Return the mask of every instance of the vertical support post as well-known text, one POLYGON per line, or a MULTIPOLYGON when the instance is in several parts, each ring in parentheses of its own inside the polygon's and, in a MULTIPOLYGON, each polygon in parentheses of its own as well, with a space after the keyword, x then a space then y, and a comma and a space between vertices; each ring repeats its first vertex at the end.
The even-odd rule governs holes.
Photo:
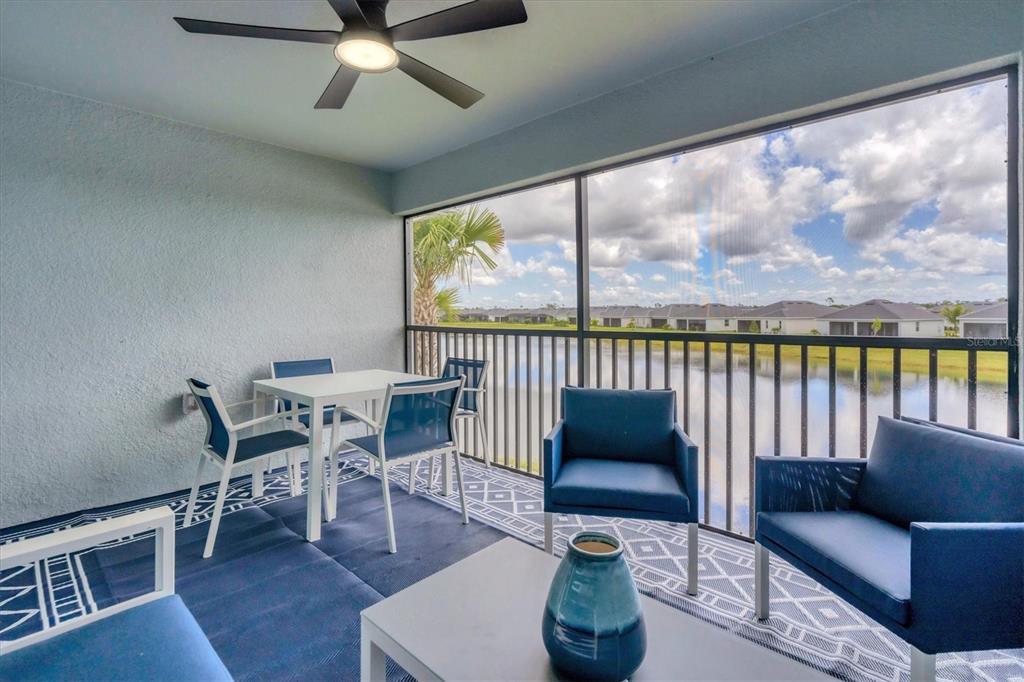
POLYGON ((933 422, 938 421, 938 351, 932 347, 929 351, 929 420, 933 422))
POLYGON ((754 499, 755 483, 755 465, 757 436, 756 429, 756 344, 750 343, 748 347, 748 389, 749 395, 748 414, 749 418, 748 433, 748 527, 750 534, 753 535, 755 528, 754 499))
POLYGON ((1009 341, 1007 352, 1008 381, 1007 390, 1008 401, 1007 422, 1007 433, 1010 437, 1019 438, 1021 433, 1020 414, 1021 393, 1020 352, 1021 348, 1020 325, 1022 312, 1020 295, 1021 279, 1020 261, 1021 257, 1020 223, 1019 170, 1020 119, 1018 71, 1012 68, 1007 75, 1007 96, 1008 100, 1007 123, 1007 212, 1008 308, 1007 330, 1009 341))
POLYGON ((867 351, 867 347, 859 347, 859 354, 859 455, 862 459, 867 457, 867 379, 868 372, 867 351))
POLYGON ((774 455, 778 457, 781 453, 781 345, 775 344, 773 348, 774 354, 773 380, 774 384, 773 402, 774 414, 774 455))
POLYGON ((588 380, 589 368, 588 348, 586 338, 590 328, 590 307, 589 294, 590 290, 589 271, 589 240, 587 178, 582 174, 577 174, 574 179, 575 201, 576 261, 577 303, 577 385, 584 386, 591 384, 588 380))
POLYGON ((902 361, 901 348, 893 348, 893 419, 899 419, 901 415, 901 407, 902 361))
POLYGON ((704 422, 704 445, 703 470, 704 523, 711 524, 711 459, 710 454, 711 446, 710 395, 710 384, 711 370, 710 366, 711 342, 705 341, 703 351, 704 387, 704 404, 703 408, 704 422))
POLYGON ((801 345, 800 361, 801 377, 801 456, 806 457, 808 453, 808 345, 801 345))
POLYGON ((830 346, 828 352, 829 402, 829 424, 828 447, 828 457, 836 457, 836 382, 837 378, 836 373, 836 346, 830 346))
POLYGON ((759 543, 755 542, 754 548, 755 558, 755 619, 762 620, 769 618, 770 592, 770 559, 769 552, 759 543))
POLYGON ((967 378, 968 400, 967 427, 972 430, 977 428, 977 351, 971 348, 968 352, 967 378))

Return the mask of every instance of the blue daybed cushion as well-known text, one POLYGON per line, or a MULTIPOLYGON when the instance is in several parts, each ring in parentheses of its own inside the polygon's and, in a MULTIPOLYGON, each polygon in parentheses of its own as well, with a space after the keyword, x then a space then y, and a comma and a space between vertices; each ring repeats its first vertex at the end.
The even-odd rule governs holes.
POLYGON ((975 436, 957 430, 932 427, 880 417, 871 453, 858 489, 855 507, 906 528, 913 522, 1024 522, 1024 444, 975 436))
POLYGON ((104 680, 185 682, 193 680, 207 682, 228 681, 232 678, 188 609, 177 595, 172 595, 127 610, 0 657, 0 680, 104 680))
POLYGON ((673 465, 674 459, 675 393, 671 390, 620 390, 567 387, 563 389, 564 411, 564 457, 642 461, 673 465))
POLYGON ((867 514, 854 511, 838 512, 763 512, 758 515, 757 537, 773 541, 894 621, 906 625, 910 621, 911 571, 911 538, 908 530, 867 514))

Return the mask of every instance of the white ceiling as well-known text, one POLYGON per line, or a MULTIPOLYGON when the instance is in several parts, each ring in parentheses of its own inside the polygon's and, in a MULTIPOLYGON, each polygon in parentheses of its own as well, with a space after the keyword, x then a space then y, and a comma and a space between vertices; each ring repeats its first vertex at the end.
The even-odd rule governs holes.
MULTIPOLYGON (((454 106, 398 71, 361 77, 343 111, 313 110, 313 106, 338 66, 328 45, 187 34, 172 21, 173 16, 310 29, 340 29, 342 25, 325 0, 262 0, 258 2, 179 0, 0 0, 0 76, 272 144, 383 169, 401 169, 663 71, 719 52, 846 4, 848 0, 527 0, 528 23, 491 31, 401 44, 401 49, 486 93, 487 97, 467 111, 454 106)), ((392 24, 461 3, 440 0, 393 0, 387 14, 392 24)))

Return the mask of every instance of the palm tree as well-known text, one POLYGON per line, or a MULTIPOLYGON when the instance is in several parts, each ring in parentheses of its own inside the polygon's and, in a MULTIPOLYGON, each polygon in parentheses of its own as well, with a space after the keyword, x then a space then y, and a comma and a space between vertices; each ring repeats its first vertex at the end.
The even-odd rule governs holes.
POLYGON ((966 307, 961 303, 955 303, 957 304, 947 305, 941 309, 941 313, 948 324, 948 328, 954 336, 958 335, 959 325, 959 318, 967 312, 966 307))
POLYGON ((501 220, 490 208, 482 211, 474 207, 454 209, 418 220, 413 225, 413 273, 414 277, 413 318, 415 324, 436 325, 442 314, 450 314, 459 300, 457 290, 451 287, 438 290, 439 283, 453 276, 470 286, 473 266, 478 265, 489 272, 498 266, 493 257, 504 247, 505 237, 501 220))
MULTIPOLYGON (((441 283, 453 277, 470 286, 474 264, 489 272, 497 267, 494 257, 505 245, 504 229, 498 216, 489 209, 481 211, 474 206, 467 209, 454 209, 415 221, 413 225, 413 320, 415 324, 434 326, 442 317, 446 321, 458 321, 459 289, 451 286, 439 289, 441 283)), ((438 357, 428 357, 428 348, 434 348, 424 333, 417 332, 415 336, 416 371, 421 374, 438 374, 438 357)))

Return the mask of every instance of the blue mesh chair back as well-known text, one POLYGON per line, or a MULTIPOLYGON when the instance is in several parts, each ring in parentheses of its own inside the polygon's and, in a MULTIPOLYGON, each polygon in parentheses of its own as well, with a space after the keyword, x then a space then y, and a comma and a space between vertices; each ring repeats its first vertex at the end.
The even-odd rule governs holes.
MULTIPOLYGON (((284 378, 335 373, 332 358, 285 361, 277 361, 272 363, 272 373, 275 378, 284 378)), ((282 399, 282 409, 286 412, 291 410, 291 401, 282 399)))
POLYGON ((206 382, 193 378, 187 382, 207 421, 208 427, 207 445, 221 456, 226 456, 229 444, 229 433, 223 418, 210 394, 211 385, 206 382))
POLYGON ((384 448, 388 457, 450 447, 454 441, 453 417, 462 387, 462 378, 455 379, 442 377, 438 378, 397 384, 393 386, 383 431, 384 448))
MULTIPOLYGON (((466 359, 453 357, 448 357, 440 375, 444 378, 454 378, 462 375, 466 377, 464 389, 477 389, 482 387, 485 379, 486 364, 485 360, 466 359)), ((478 410, 480 393, 474 391, 463 391, 460 405, 462 409, 475 412, 478 410)))

